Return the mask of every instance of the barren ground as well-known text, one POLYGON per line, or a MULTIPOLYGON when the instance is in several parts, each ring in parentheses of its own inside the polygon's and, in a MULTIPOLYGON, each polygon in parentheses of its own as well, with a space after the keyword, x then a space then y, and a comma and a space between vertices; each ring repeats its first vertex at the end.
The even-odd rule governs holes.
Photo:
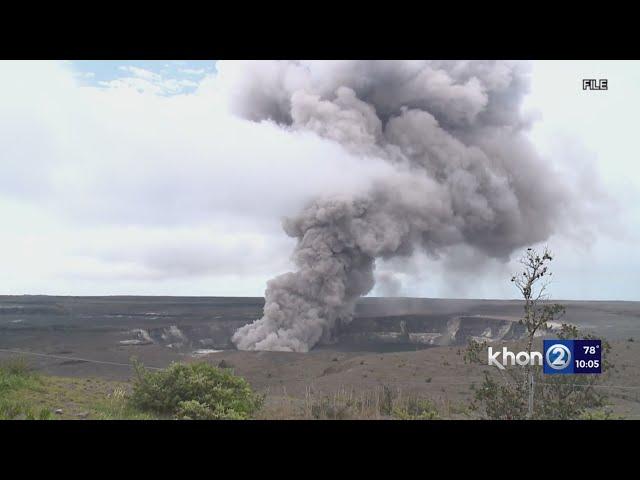
MULTIPOLYGON (((228 336, 236 327, 257 318, 262 306, 261 299, 226 299, 147 297, 0 297, 0 360, 22 353, 37 370, 58 378, 57 383, 70 385, 66 395, 61 388, 59 401, 72 418, 83 413, 84 405, 64 400, 65 396, 72 398, 76 389, 90 390, 100 396, 130 378, 130 357, 138 357, 146 366, 163 367, 174 361, 205 361, 230 367, 249 381, 255 389, 266 394, 266 403, 261 416, 265 418, 309 418, 312 404, 323 398, 343 400, 364 399, 375 402, 385 387, 398 395, 421 395, 432 399, 443 417, 450 418, 468 418, 465 406, 470 397, 472 384, 480 381, 483 367, 465 365, 461 353, 464 345, 426 346, 398 341, 399 317, 413 315, 403 328, 431 327, 450 317, 473 317, 468 324, 498 319, 516 319, 522 309, 518 301, 499 301, 400 299, 367 299, 358 307, 358 315, 343 337, 337 337, 335 344, 320 346, 308 353, 240 352, 228 346, 228 336), (134 329, 144 329, 153 337, 152 341, 126 344, 134 329), (384 336, 371 337, 370 333, 382 329, 395 334, 394 341, 387 341, 384 336), (185 340, 179 344, 170 334, 172 326, 178 327, 185 340), (206 348, 201 345, 203 333, 215 336, 206 348), (365 334, 366 341, 353 342, 354 334, 365 334), (214 353, 195 354, 199 350, 221 350, 214 353)), ((640 364, 640 302, 559 302, 568 306, 566 320, 611 341, 613 348, 611 359, 617 368, 601 382, 606 385, 615 412, 629 418, 640 418, 640 375, 636 367, 640 364)))

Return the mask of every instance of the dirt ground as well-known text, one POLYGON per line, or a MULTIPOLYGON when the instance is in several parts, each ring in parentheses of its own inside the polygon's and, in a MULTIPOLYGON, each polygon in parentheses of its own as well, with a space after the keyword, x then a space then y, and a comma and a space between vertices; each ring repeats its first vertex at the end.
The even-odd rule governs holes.
MULTIPOLYGON (((471 385, 481 382, 483 366, 465 364, 462 353, 464 346, 369 345, 357 346, 340 344, 318 347, 307 353, 263 352, 245 352, 228 349, 195 357, 193 344, 181 350, 160 343, 122 344, 133 328, 164 331, 172 325, 178 325, 185 332, 200 332, 194 328, 218 323, 225 325, 224 335, 259 315, 261 307, 260 299, 116 298, 39 297, 35 298, 0 297, 0 360, 22 355, 40 372, 57 380, 54 397, 47 399, 47 405, 60 404, 65 418, 75 418, 84 413, 83 391, 94 401, 103 398, 132 377, 131 360, 134 356, 149 367, 163 368, 173 361, 204 361, 230 368, 248 380, 255 390, 267 395, 262 418, 309 418, 310 404, 324 398, 347 397, 351 399, 378 396, 385 389, 400 395, 418 395, 432 400, 444 418, 470 418, 465 408, 471 396, 471 385)), ((640 302, 568 302, 569 320, 611 342, 613 348, 610 359, 617 368, 600 382, 608 394, 615 413, 631 418, 640 418, 640 302)), ((362 319, 427 311, 431 315, 484 315, 516 317, 522 307, 516 301, 499 301, 404 299, 396 300, 370 299, 358 307, 362 319)))
MULTIPOLYGON (((311 405, 324 399, 369 399, 379 397, 385 388, 400 396, 418 396, 432 400, 442 418, 474 418, 467 408, 472 393, 471 384, 480 384, 484 367, 465 364, 460 347, 435 347, 416 351, 378 353, 364 352, 338 352, 327 350, 316 350, 309 353, 256 352, 227 351, 210 354, 197 360, 233 369, 235 373, 246 378, 255 390, 266 395, 264 407, 258 418, 283 419, 309 418, 311 405)), ((44 376, 47 386, 42 395, 36 392, 31 396, 36 404, 62 410, 56 417, 68 419, 101 418, 99 411, 95 411, 91 406, 106 401, 115 389, 128 388, 126 381, 113 380, 113 375, 83 376, 77 369, 73 377, 44 376)), ((640 419, 640 376, 635 368, 640 360, 640 346, 638 342, 619 341, 613 343, 610 358, 616 369, 600 382, 607 391, 614 414, 630 419, 640 419)), ((125 380, 132 374, 130 368, 107 366, 103 368, 119 370, 117 376, 125 380)), ((11 357, 5 353, 0 359, 11 357)))
MULTIPOLYGON (((358 397, 376 394, 386 387, 401 395, 418 395, 433 400, 444 418, 470 418, 463 413, 472 393, 470 385, 481 383, 482 371, 487 367, 465 364, 460 347, 435 347, 416 351, 383 353, 315 351, 306 354, 271 352, 221 352, 209 355, 204 359, 212 364, 232 367, 236 373, 243 376, 259 391, 267 394, 266 410, 271 418, 293 418, 305 415, 305 403, 310 395, 315 399, 325 397, 332 398, 337 395, 358 397)), ((613 341, 610 359, 616 367, 601 383, 607 391, 614 413, 629 418, 640 419, 640 373, 636 368, 640 363, 640 346, 639 342, 613 341)))

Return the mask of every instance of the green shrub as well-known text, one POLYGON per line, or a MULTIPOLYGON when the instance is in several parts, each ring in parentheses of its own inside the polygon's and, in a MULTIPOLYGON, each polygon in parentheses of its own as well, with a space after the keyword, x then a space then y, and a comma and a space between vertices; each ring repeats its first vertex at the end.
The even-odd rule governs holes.
POLYGON ((323 397, 319 402, 315 403, 311 407, 311 414, 313 419, 320 420, 345 420, 356 416, 353 410, 355 407, 355 402, 339 397, 335 398, 323 397))
POLYGON ((138 362, 134 363, 136 375, 133 385, 133 390, 130 401, 135 408, 181 419, 248 419, 262 406, 263 397, 255 394, 245 379, 234 375, 231 371, 217 368, 207 363, 173 363, 166 369, 156 372, 149 372, 138 362))
POLYGON ((405 402, 393 408, 393 416, 398 419, 403 420, 430 420, 439 419, 440 417, 436 408, 433 402, 427 399, 415 397, 410 397, 405 402))
POLYGON ((593 409, 584 411, 579 417, 579 419, 584 420, 622 420, 625 418, 621 415, 617 415, 613 414, 611 408, 605 408, 601 409, 593 409))
POLYGON ((396 395, 390 387, 386 385, 383 385, 381 398, 379 404, 379 410, 381 415, 387 416, 392 414, 394 401, 396 395))
POLYGON ((178 409, 175 417, 179 419, 189 420, 193 419, 206 420, 218 420, 216 419, 241 420, 247 418, 247 414, 240 412, 226 406, 222 402, 216 405, 212 409, 207 403, 202 403, 196 400, 191 400, 187 401, 183 401, 178 404, 178 409))

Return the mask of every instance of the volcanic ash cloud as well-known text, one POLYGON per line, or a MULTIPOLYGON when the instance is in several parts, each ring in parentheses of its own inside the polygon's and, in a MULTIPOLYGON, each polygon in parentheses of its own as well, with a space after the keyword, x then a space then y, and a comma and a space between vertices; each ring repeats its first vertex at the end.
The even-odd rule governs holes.
POLYGON ((239 329, 232 338, 238 349, 306 352, 352 318, 355 302, 373 288, 375 259, 409 255, 418 247, 437 257, 448 247, 463 244, 485 255, 506 260, 514 249, 545 240, 554 230, 568 194, 549 164, 545 165, 525 137, 527 123, 520 113, 520 103, 528 87, 528 66, 520 63, 484 61, 350 61, 310 62, 278 61, 220 64, 219 72, 231 80, 230 99, 235 113, 252 121, 272 120, 289 132, 309 131, 343 146, 349 153, 390 164, 392 173, 382 178, 376 177, 364 191, 316 198, 295 216, 284 220, 284 232, 298 240, 292 259, 298 269, 268 281, 263 317, 239 329))

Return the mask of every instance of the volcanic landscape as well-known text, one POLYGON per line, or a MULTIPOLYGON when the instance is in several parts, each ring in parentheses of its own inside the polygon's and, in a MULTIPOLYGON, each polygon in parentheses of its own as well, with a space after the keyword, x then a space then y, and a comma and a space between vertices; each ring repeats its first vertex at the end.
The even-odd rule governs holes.
MULTIPOLYGON (((517 341, 524 331, 517 322, 522 312, 521 301, 396 298, 363 298, 358 302, 354 321, 340 329, 333 341, 316 346, 310 353, 238 351, 230 340, 234 331, 262 315, 264 299, 251 297, 145 297, 123 296, 100 297, 0 296, 0 359, 21 355, 43 373, 68 377, 88 377, 124 381, 131 377, 131 361, 134 356, 149 367, 165 367, 172 361, 205 361, 230 368, 247 379, 256 390, 266 393, 269 418, 288 417, 310 392, 334 395, 340 391, 364 392, 386 387, 409 393, 427 394, 448 408, 461 404, 470 397, 470 386, 481 379, 483 367, 466 365, 463 360, 463 348, 471 338, 490 341, 497 345, 517 341), (282 402, 294 403, 285 407, 282 402)), ((640 375, 636 368, 640 354, 640 302, 561 301, 568 309, 563 321, 610 341, 615 369, 607 384, 625 388, 611 388, 610 396, 617 412, 632 417, 640 417, 640 375)))

